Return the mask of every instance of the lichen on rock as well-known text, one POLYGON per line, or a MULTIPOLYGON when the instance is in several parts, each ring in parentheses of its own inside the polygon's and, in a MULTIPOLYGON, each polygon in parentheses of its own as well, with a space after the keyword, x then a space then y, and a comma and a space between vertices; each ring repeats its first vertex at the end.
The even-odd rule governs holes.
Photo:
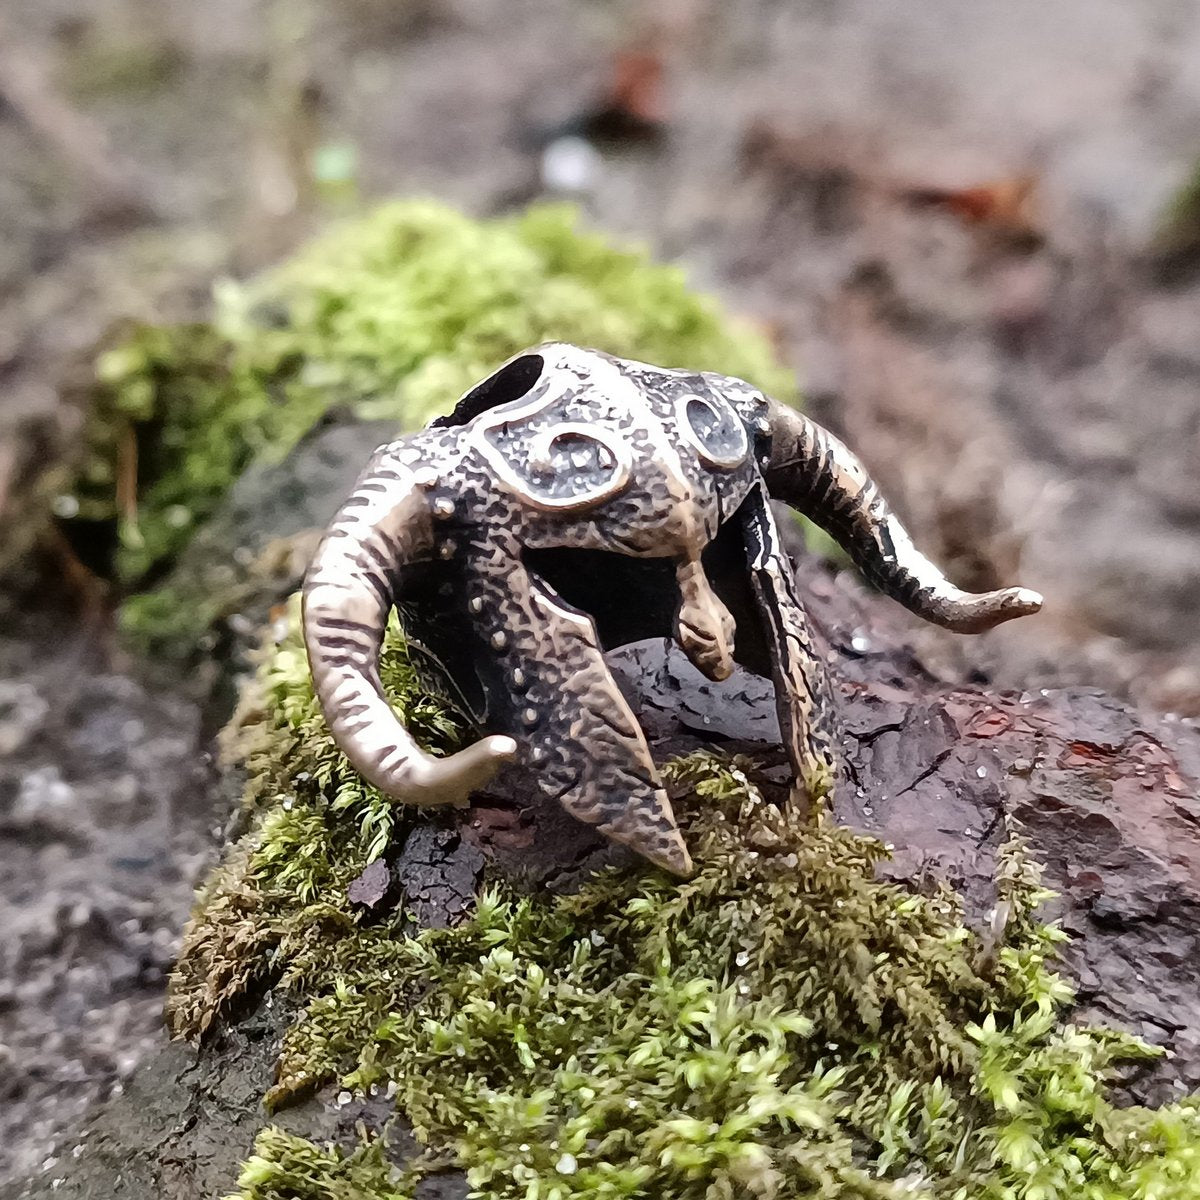
MULTIPOLYGON (((1073 1026, 1064 1015, 1072 991, 1048 965, 1061 936, 1036 918, 1043 893, 1035 864, 1015 838, 1003 853, 997 938, 967 928, 955 894, 945 885, 920 892, 875 877, 888 852, 878 841, 763 800, 753 762, 700 753, 667 765, 666 774, 698 868, 684 883, 643 867, 601 874, 574 896, 522 895, 493 879, 468 918, 453 929, 418 930, 402 907, 371 915, 349 903, 347 885, 394 834, 399 811, 357 782, 321 728, 294 622, 268 653, 226 746, 246 770, 250 829, 202 899, 185 941, 170 1001, 177 1032, 199 1032, 253 986, 286 990, 299 1013, 284 1039, 269 1104, 279 1106, 326 1083, 356 1094, 393 1095, 397 1112, 439 1162, 451 1157, 482 1197, 930 1196, 942 1200, 1184 1200, 1200 1189, 1200 1107, 1191 1099, 1158 1110, 1114 1107, 1107 1090, 1115 1065, 1153 1052, 1123 1033, 1073 1026)), ((322 1148, 267 1127, 241 1177, 239 1200, 402 1194, 377 1138, 353 1150, 322 1148)), ((423 695, 395 628, 383 659, 391 693, 430 745, 450 746, 458 731, 441 701, 423 695)))

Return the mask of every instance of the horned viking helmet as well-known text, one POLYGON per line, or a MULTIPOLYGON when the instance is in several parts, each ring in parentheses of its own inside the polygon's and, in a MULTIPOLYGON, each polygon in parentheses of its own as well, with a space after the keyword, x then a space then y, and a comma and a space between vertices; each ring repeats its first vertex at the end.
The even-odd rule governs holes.
POLYGON ((858 460, 841 442, 807 418, 730 376, 654 367, 563 344, 548 344, 510 360, 428 428, 379 447, 328 531, 304 583, 304 631, 317 694, 337 743, 363 778, 402 802, 418 805, 461 803, 512 759, 534 768, 537 785, 576 817, 669 870, 686 874, 691 863, 643 734, 604 661, 603 650, 647 637, 673 634, 696 667, 715 681, 728 677, 736 661, 774 680, 782 734, 800 786, 811 796, 829 790, 835 771, 827 681, 801 609, 768 501, 773 496, 807 515, 836 538, 870 582, 928 621, 966 633, 1038 610, 1040 596, 1019 587, 974 596, 956 589, 914 546, 858 460), (451 687, 485 737, 443 759, 416 745, 385 696, 377 669, 383 632, 395 605, 415 653, 451 687))

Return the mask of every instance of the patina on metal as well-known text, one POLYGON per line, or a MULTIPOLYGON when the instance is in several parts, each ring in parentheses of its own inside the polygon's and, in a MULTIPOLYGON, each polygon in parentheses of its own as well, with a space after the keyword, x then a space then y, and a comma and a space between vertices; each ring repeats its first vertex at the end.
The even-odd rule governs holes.
POLYGON ((783 737, 799 789, 812 798, 828 793, 836 773, 831 692, 824 664, 814 644, 768 501, 780 499, 831 532, 870 582, 925 620, 970 633, 1040 609, 1041 596, 1020 587, 976 595, 957 590, 916 548, 855 456, 825 429, 739 380, 711 373, 659 368, 564 344, 548 344, 511 360, 429 427, 378 449, 318 549, 304 586, 304 631, 317 694, 336 741, 357 771, 396 800, 417 805, 461 804, 508 762, 533 766, 538 785, 576 817, 674 873, 688 874, 691 861, 643 734, 604 661, 604 650, 649 637, 673 635, 696 668, 715 681, 729 677, 736 663, 773 679, 783 737), (384 628, 395 605, 419 661, 432 668, 485 736, 455 754, 436 759, 417 745, 382 692, 378 664, 384 628))

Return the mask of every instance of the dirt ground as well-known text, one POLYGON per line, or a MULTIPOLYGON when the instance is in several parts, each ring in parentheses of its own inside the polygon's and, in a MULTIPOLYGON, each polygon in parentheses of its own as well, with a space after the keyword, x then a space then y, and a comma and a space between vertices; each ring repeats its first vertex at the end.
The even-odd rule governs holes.
MULTIPOLYGON (((0 507, 12 533, 24 481, 78 431, 59 382, 117 317, 202 314, 213 278, 260 268, 324 221, 378 195, 431 193, 478 213, 500 212, 547 194, 576 199, 592 222, 683 264, 693 281, 764 323, 805 382, 811 410, 854 444, 909 522, 918 543, 968 587, 1018 580, 1047 594, 1046 615, 965 644, 914 631, 949 678, 980 671, 1002 686, 1093 682, 1186 717, 1200 714, 1200 323, 1199 218, 1164 224, 1164 213, 1200 164, 1200 7, 1182 0, 990 0, 903 5, 866 0, 666 0, 634 6, 603 0, 206 0, 5 0, 0 7, 0 507)), ((157 1041, 161 975, 224 809, 205 756, 210 720, 176 683, 146 683, 148 665, 117 661, 107 643, 65 617, 19 615, 6 605, 0 656, 0 1189, 40 1165, 83 1108, 121 1083, 157 1041)))

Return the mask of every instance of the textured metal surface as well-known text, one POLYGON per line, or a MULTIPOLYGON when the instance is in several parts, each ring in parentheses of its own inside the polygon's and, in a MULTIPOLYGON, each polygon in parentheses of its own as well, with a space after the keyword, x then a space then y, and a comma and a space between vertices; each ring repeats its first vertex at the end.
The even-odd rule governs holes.
POLYGON ((691 863, 644 739, 604 660, 604 650, 644 636, 673 635, 696 667, 713 680, 726 679, 738 661, 774 679, 781 727, 800 791, 817 798, 831 790, 838 769, 830 689, 770 513, 769 496, 784 499, 833 533, 872 582, 926 619, 963 631, 981 629, 1040 607, 1040 597, 1019 588, 974 597, 955 588, 915 548, 856 458, 825 430, 735 378, 661 368, 553 343, 514 358, 428 429, 380 447, 326 535, 305 583, 305 634, 316 690, 334 736, 358 772, 403 803, 460 803, 510 760, 531 769, 539 787, 575 816, 669 870, 686 875, 691 863), (432 758, 415 744, 382 694, 377 665, 383 630, 395 604, 421 661, 442 675, 486 736, 448 759, 432 758))

